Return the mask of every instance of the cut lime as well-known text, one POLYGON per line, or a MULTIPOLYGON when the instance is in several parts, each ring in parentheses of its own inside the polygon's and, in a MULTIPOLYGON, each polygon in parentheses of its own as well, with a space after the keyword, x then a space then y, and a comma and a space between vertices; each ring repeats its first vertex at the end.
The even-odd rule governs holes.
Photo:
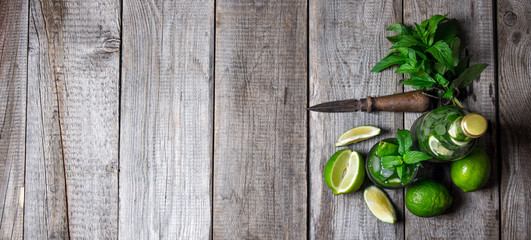
POLYGON ((399 153, 398 151, 399 147, 398 145, 393 143, 389 142, 383 140, 378 143, 377 149, 376 153, 377 157, 380 157, 392 155, 398 155, 399 153))
POLYGON ((335 144, 336 147, 344 146, 347 145, 365 140, 380 134, 381 130, 380 128, 372 126, 361 126, 359 127, 353 128, 343 133, 337 140, 335 144))
POLYGON ((401 180, 398 178, 394 178, 389 180, 388 181, 388 182, 394 184, 401 183, 401 180))
POLYGON ((461 147, 466 145, 471 142, 467 141, 459 141, 451 137, 450 136, 451 141, 457 146, 460 146, 461 147))
MULTIPOLYGON (((449 135, 453 138, 458 138, 458 129, 456 128, 460 127, 460 124, 452 124, 448 131, 449 135)), ((459 118, 455 120, 455 122, 459 121, 460 118, 459 118)))
POLYGON ((440 157, 445 157, 453 154, 453 151, 450 150, 444 147, 434 135, 431 135, 428 141, 429 141, 430 150, 435 154, 440 157))
POLYGON ((324 176, 325 182, 332 190, 335 195, 354 192, 358 190, 362 184, 365 177, 365 171, 363 159, 359 153, 355 151, 351 151, 350 149, 344 149, 335 153, 329 160, 324 169, 324 176))
POLYGON ((370 186, 365 189, 364 194, 364 199, 369 209, 376 218, 383 222, 391 224, 395 223, 397 219, 395 210, 390 200, 385 193, 379 188, 375 186, 370 186))

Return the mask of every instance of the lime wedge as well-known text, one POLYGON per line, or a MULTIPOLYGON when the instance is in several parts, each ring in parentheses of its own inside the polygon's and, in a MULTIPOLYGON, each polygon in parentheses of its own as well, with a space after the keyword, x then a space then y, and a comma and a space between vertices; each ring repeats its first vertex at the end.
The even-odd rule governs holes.
POLYGON ((400 153, 398 152, 399 146, 396 144, 384 141, 381 141, 378 143, 376 155, 381 158, 381 157, 386 156, 393 155, 397 155, 400 153))
POLYGON ((395 223, 397 219, 395 210, 390 200, 387 196, 384 191, 377 187, 373 185, 366 188, 363 195, 365 202, 372 213, 376 218, 383 222, 391 224, 395 223))
POLYGON ((429 146, 431 151, 438 156, 444 156, 442 157, 448 156, 453 154, 453 151, 450 150, 443 146, 437 138, 433 135, 431 135, 428 140, 429 142, 429 146))
POLYGON ((324 174, 325 183, 329 186, 335 195, 356 192, 361 186, 365 177, 365 171, 363 159, 359 153, 355 151, 351 151, 350 149, 344 149, 337 152, 330 158, 325 167, 324 174))
POLYGON ((359 127, 353 128, 343 133, 337 140, 335 144, 336 147, 344 146, 347 145, 365 140, 380 134, 381 130, 380 128, 372 126, 361 126, 359 127))

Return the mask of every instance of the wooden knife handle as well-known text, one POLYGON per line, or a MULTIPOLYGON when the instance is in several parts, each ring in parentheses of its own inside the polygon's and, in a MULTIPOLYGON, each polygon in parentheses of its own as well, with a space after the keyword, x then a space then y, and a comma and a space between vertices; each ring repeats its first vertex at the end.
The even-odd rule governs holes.
POLYGON ((412 91, 408 92, 390 95, 378 97, 369 97, 365 99, 360 99, 360 110, 368 112, 377 111, 383 111, 406 112, 423 112, 428 110, 430 106, 430 97, 426 95, 423 91, 412 91))

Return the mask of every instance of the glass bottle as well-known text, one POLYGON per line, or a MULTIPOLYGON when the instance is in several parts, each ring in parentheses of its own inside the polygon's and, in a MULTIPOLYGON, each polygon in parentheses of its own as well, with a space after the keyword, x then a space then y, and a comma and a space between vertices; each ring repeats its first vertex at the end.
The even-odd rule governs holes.
POLYGON ((422 151, 433 157, 431 161, 438 162, 452 161, 466 156, 472 149, 476 143, 478 138, 486 132, 487 128, 487 121, 482 115, 475 113, 467 113, 461 108, 451 105, 437 108, 423 115, 416 120, 412 126, 411 130, 414 149, 422 151))

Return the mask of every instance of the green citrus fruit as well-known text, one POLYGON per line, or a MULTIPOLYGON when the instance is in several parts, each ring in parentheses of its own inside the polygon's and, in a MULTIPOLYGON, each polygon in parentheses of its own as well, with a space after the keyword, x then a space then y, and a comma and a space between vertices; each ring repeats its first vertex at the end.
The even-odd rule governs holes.
POLYGON ((356 192, 361 186, 365 177, 365 171, 363 159, 359 153, 355 151, 351 151, 350 149, 345 149, 338 151, 330 158, 325 167, 324 174, 325 183, 329 186, 335 195, 356 192))
POLYGON ((417 216, 424 217, 433 217, 442 214, 446 209, 450 207, 452 200, 452 198, 444 185, 435 180, 427 178, 417 180, 407 187, 405 198, 405 202, 406 206, 410 212, 417 216))
POLYGON ((391 139, 387 140, 383 140, 379 142, 377 148, 376 153, 377 157, 382 158, 380 157, 392 155, 396 155, 400 154, 398 152, 399 147, 397 143, 396 139, 391 139))
POLYGON ((347 145, 365 140, 373 137, 379 134, 380 134, 381 130, 380 128, 372 126, 360 126, 351 129, 343 133, 337 140, 335 144, 336 147, 344 146, 347 145))
POLYGON ((366 204, 373 215, 378 219, 383 222, 391 224, 395 223, 397 219, 395 210, 390 200, 387 196, 384 191, 379 188, 375 186, 370 186, 365 189, 363 196, 366 204))
POLYGON ((460 188, 465 192, 468 192, 477 190, 484 186, 487 182, 490 176, 491 170, 491 162, 489 157, 485 151, 478 147, 475 147, 468 155, 459 160, 452 162, 451 167, 451 177, 454 184, 460 188))

